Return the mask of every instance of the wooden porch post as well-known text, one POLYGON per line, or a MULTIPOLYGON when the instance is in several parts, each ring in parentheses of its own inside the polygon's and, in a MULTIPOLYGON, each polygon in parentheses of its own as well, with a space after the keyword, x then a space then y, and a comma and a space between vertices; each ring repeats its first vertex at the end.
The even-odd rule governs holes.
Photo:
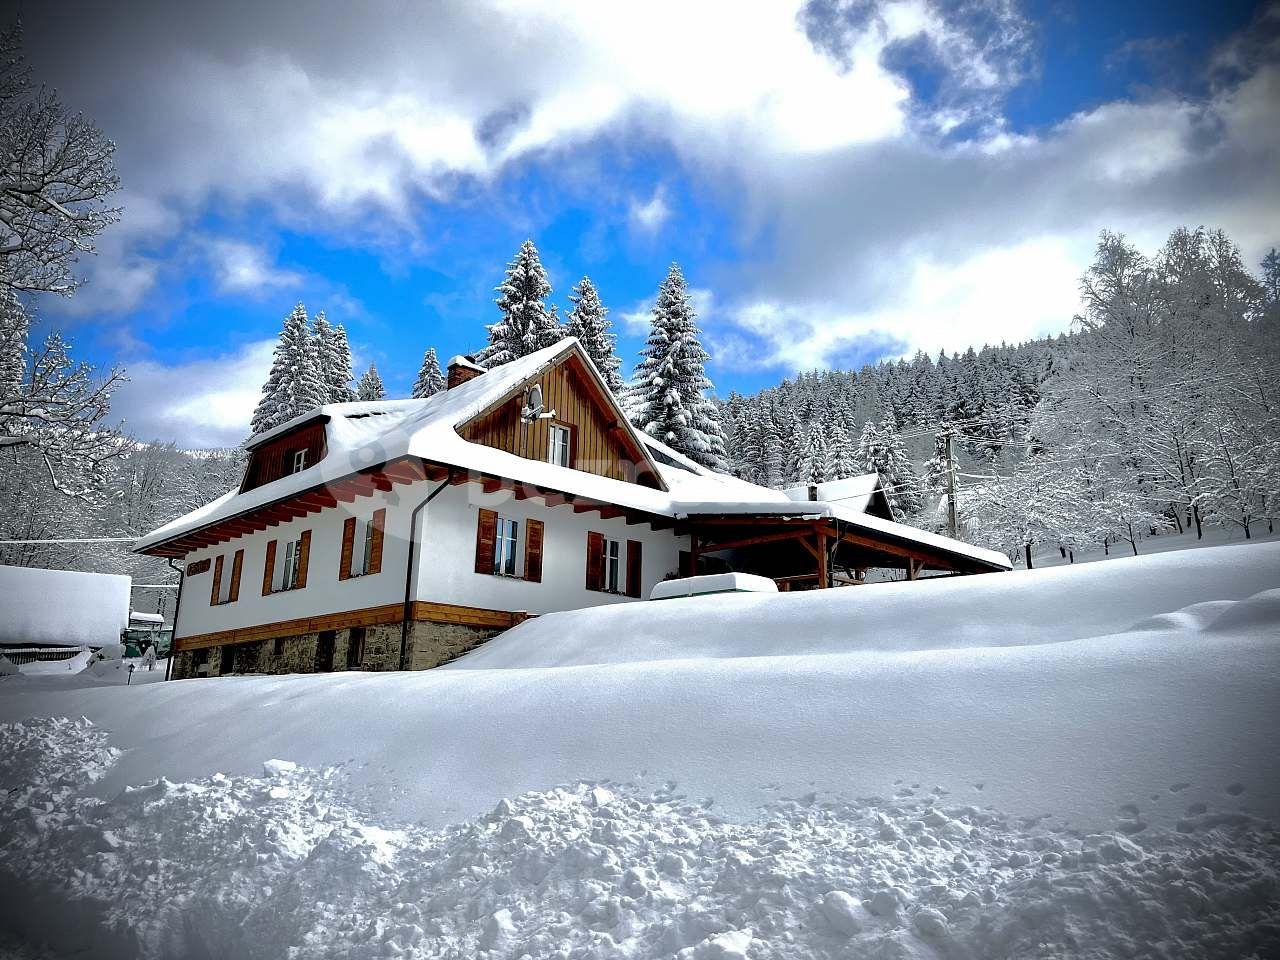
POLYGON ((829 579, 827 545, 827 534, 820 526, 816 529, 817 549, 817 566, 818 588, 824 589, 829 587, 829 579))
POLYGON ((689 576, 698 576, 699 546, 698 534, 696 530, 690 530, 690 567, 689 576))

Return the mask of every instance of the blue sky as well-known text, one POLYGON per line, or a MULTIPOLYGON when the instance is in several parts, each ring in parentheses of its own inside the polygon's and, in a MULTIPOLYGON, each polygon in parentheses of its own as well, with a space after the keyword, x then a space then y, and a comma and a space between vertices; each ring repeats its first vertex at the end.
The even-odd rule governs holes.
POLYGON ((240 440, 282 318, 299 299, 346 326, 361 363, 376 362, 393 396, 406 394, 426 346, 446 356, 481 346, 503 267, 526 236, 538 243, 563 311, 573 283, 590 274, 611 310, 627 368, 643 340, 644 309, 673 259, 695 289, 718 392, 755 390, 799 370, 1060 332, 1076 310, 1075 285, 1101 228, 1122 230, 1150 250, 1176 225, 1204 223, 1228 229, 1252 261, 1279 239, 1280 189, 1275 168, 1279 11, 1250 4, 818 2, 802 6, 676 5, 623 11, 569 3, 527 7, 470 3, 360 17, 341 7, 133 5, 117 13, 68 4, 26 11, 27 44, 35 71, 118 142, 124 216, 83 269, 89 281, 71 301, 39 303, 42 324, 69 330, 79 356, 131 372, 116 406, 140 435, 203 445, 240 440))

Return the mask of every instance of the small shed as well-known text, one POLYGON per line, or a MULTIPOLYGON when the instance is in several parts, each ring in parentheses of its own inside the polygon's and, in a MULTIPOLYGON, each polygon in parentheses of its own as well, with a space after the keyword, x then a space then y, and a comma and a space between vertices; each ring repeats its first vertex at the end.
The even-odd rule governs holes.
POLYGON ((61 647, 97 648, 120 643, 122 634, 129 627, 131 580, 128 576, 0 565, 0 648, 61 647))

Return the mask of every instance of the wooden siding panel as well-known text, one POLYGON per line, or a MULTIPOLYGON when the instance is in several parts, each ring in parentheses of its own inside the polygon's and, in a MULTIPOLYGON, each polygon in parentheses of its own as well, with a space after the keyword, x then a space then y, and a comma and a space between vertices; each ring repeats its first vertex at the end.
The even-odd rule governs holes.
POLYGON ((306 449, 308 467, 320 461, 325 454, 325 426, 323 420, 302 426, 290 433, 267 442, 254 449, 242 486, 242 492, 256 488, 285 476, 291 467, 293 453, 300 449, 306 449))
MULTIPOLYGON (((597 401, 585 381, 586 374, 578 370, 576 357, 567 360, 544 372, 540 380, 547 411, 556 411, 555 423, 571 427, 571 463, 575 469, 625 481, 636 482, 636 467, 623 442, 614 412, 597 401)), ((494 409, 484 412, 462 427, 462 436, 469 441, 497 448, 528 459, 546 461, 551 420, 539 420, 526 424, 520 422, 519 411, 523 397, 517 395, 494 409)))

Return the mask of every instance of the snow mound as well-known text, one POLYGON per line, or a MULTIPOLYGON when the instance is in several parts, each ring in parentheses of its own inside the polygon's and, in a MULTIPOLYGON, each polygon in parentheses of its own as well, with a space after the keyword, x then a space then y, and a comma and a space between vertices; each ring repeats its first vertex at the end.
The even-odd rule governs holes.
POLYGON ((17 666, 12 663, 9 659, 0 654, 0 677, 7 676, 15 676, 20 672, 17 666))
POLYGON ((1275 629, 1280 623, 1280 587, 1261 592, 1229 606, 1208 625, 1207 629, 1212 632, 1244 631, 1260 628, 1268 628, 1275 629))
POLYGON ((1196 612, 1187 603, 1238 600, 1280 584, 1280 542, 1220 547, 1048 569, 778 594, 725 594, 606 606, 543 616, 527 621, 443 668, 454 670, 523 668, 688 659, 844 654, 861 651, 904 651, 1039 645, 1116 634, 1143 620, 1142 630, 1198 629, 1218 607, 1196 612), (1167 613, 1181 608, 1182 618, 1170 619, 1167 613))
POLYGON ((1216 822, 1188 820, 1180 830, 1078 834, 953 801, 937 790, 910 797, 820 802, 812 795, 779 801, 744 823, 721 819, 710 801, 682 797, 671 786, 649 794, 618 784, 580 784, 503 799, 489 813, 440 831, 380 822, 346 787, 341 774, 270 760, 259 777, 216 776, 192 783, 153 782, 105 800, 76 795, 113 757, 101 731, 85 721, 45 720, 6 726, 0 739, 0 767, 19 788, 0 802, 0 876, 5 877, 6 926, 66 952, 85 948, 104 960, 195 956, 485 958, 784 958, 1261 956, 1280 946, 1279 834, 1271 824, 1238 814, 1216 822))

